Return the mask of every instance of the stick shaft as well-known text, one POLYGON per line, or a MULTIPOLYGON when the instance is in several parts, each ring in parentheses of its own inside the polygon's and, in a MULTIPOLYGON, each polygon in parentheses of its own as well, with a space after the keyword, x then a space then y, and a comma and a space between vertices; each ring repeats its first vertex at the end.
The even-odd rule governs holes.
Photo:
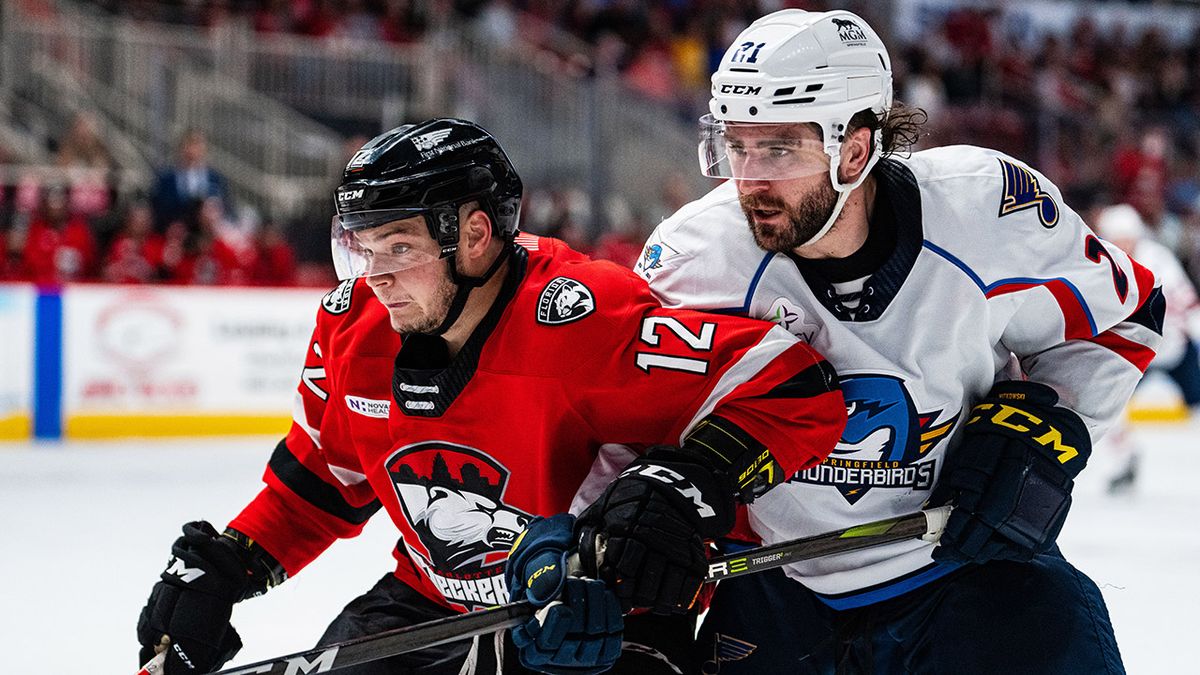
POLYGON ((213 675, 295 675, 326 672, 389 657, 495 632, 520 625, 533 615, 535 609, 526 601, 521 601, 423 623, 336 644, 220 671, 213 675))
POLYGON ((837 553, 843 553, 914 538, 937 541, 949 511, 947 506, 894 518, 860 525, 836 531, 788 541, 715 558, 710 561, 707 581, 710 582, 760 572, 798 562, 837 553))
MULTIPOLYGON (((217 672, 212 675, 305 675, 325 672, 495 632, 520 625, 533 615, 534 609, 526 600, 450 617, 217 672)), ((919 537, 929 541, 937 541, 949 512, 948 506, 754 549, 713 559, 710 564, 706 582, 747 575, 805 560, 919 537)))

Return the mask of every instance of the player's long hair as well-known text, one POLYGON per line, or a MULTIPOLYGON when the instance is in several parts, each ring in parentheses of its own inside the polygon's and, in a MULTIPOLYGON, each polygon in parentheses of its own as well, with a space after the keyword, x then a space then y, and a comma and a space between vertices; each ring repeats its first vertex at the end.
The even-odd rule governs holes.
POLYGON ((886 115, 881 118, 868 109, 858 112, 849 120, 847 135, 859 128, 869 128, 872 132, 880 129, 882 137, 883 157, 898 153, 908 153, 923 135, 923 125, 928 121, 928 115, 924 109, 911 106, 899 101, 895 101, 886 115))

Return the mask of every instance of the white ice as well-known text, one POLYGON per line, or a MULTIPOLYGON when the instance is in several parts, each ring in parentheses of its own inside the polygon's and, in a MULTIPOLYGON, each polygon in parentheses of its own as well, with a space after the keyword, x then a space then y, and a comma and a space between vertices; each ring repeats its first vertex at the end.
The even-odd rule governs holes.
MULTIPOLYGON (((260 474, 276 439, 254 438, 231 440, 159 440, 0 445, 0 651, 4 672, 33 675, 135 673, 137 665, 136 618, 183 522, 203 518, 221 526, 258 491, 260 474)), ((1097 458, 1081 478, 1073 511, 1060 541, 1066 556, 1100 585, 1110 608, 1124 659, 1130 673, 1196 672, 1193 640, 1200 632, 1200 526, 1200 423, 1139 427, 1135 432, 1145 449, 1138 485, 1133 493, 1117 499, 1104 493, 1105 458, 1097 458)), ((395 534, 381 513, 358 539, 337 544, 301 574, 266 596, 238 605, 233 618, 246 646, 230 666, 309 648, 342 605, 372 585, 390 566, 395 534)))

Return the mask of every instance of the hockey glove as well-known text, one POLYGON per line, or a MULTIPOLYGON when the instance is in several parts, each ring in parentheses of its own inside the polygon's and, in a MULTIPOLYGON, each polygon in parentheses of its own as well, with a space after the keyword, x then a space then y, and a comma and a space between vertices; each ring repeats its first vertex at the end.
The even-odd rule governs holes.
POLYGON ((583 566, 598 564, 597 575, 614 590, 624 611, 646 607, 659 614, 686 614, 692 607, 707 573, 706 542, 728 533, 734 522, 736 489, 725 473, 717 470, 697 452, 666 446, 655 446, 631 463, 579 519, 583 566), (593 555, 588 549, 599 533, 604 548, 593 555))
POLYGON ((286 579, 283 569, 271 556, 240 533, 230 530, 220 536, 207 521, 185 523, 182 535, 172 546, 173 556, 156 584, 138 620, 137 634, 140 645, 139 665, 150 660, 161 647, 166 647, 165 674, 206 673, 215 670, 234 656, 242 646, 240 638, 229 622, 233 603, 262 593, 286 579))
POLYGON ((978 563, 996 559, 1026 561, 1053 546, 1069 510, 1074 477, 1082 470, 1091 452, 1091 439, 1085 425, 1077 414, 1058 405, 1058 395, 1047 385, 1024 381, 1001 381, 970 413, 960 444, 948 454, 947 463, 930 502, 936 504, 948 502, 955 505, 934 555, 935 560, 978 563))
POLYGON ((609 670, 621 653, 623 621, 618 600, 601 581, 568 576, 568 557, 574 549, 574 516, 561 514, 548 518, 535 518, 517 540, 509 554, 505 574, 512 601, 527 600, 540 609, 535 616, 512 631, 512 640, 519 650, 519 660, 524 667, 548 673, 588 675, 609 670))

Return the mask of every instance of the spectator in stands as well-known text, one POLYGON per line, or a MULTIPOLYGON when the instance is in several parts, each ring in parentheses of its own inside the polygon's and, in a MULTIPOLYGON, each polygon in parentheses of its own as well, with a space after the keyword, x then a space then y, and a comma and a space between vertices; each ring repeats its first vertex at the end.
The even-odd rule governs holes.
POLYGON ((229 204, 227 184, 225 178, 207 164, 207 139, 201 131, 193 129, 185 133, 179 145, 177 161, 175 165, 158 176, 152 196, 152 202, 158 227, 163 230, 171 221, 182 220, 200 202, 210 197, 219 197, 222 204, 229 204))
POLYGON ((164 237, 153 232, 153 215, 148 203, 138 201, 128 206, 120 229, 108 250, 101 272, 101 279, 111 283, 152 283, 160 280, 164 274, 164 237))
POLYGON ((202 285, 241 285, 249 283, 249 276, 242 257, 221 235, 225 229, 222 208, 218 198, 211 198, 196 204, 184 229, 186 233, 181 257, 171 271, 171 281, 181 284, 202 285))
POLYGON ((267 223, 260 229, 257 240, 256 264, 251 272, 252 284, 266 286, 291 286, 296 284, 297 278, 296 260, 292 248, 288 243, 281 227, 273 223, 267 223))
POLYGON ((114 167, 114 162, 111 154, 98 132, 97 122, 93 115, 83 111, 76 113, 66 134, 59 140, 55 160, 56 165, 65 168, 75 168, 109 170, 114 167))
POLYGON ((43 189, 41 204, 30 222, 23 249, 21 277, 39 284, 53 284, 87 280, 93 278, 97 255, 96 246, 86 219, 79 214, 70 212, 66 193, 61 186, 49 186, 43 189))
POLYGON ((301 33, 312 37, 329 37, 335 34, 339 26, 339 13, 335 4, 332 0, 314 0, 307 4, 308 9, 300 17, 296 26, 301 33))

